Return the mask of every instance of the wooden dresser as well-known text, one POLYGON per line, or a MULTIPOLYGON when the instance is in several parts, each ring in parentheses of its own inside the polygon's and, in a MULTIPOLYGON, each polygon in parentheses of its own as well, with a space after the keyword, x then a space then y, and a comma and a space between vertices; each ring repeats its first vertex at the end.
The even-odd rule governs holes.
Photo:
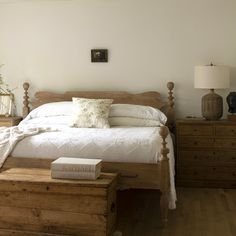
POLYGON ((18 116, 10 117, 4 117, 0 116, 0 127, 4 126, 9 127, 18 125, 22 119, 23 118, 18 116))
POLYGON ((186 119, 184 120, 178 120, 176 125, 177 135, 177 185, 182 186, 216 187, 235 188, 236 186, 236 122, 226 121, 228 120, 213 121, 209 121, 198 119, 186 119))

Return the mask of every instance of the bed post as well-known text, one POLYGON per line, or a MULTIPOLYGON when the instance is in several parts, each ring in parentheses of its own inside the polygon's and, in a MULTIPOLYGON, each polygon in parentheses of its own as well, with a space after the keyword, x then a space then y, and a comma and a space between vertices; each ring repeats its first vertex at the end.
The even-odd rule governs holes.
POLYGON ((161 197, 160 201, 161 215, 162 222, 165 227, 167 225, 168 215, 169 193, 170 191, 170 185, 169 166, 169 160, 167 156, 168 152, 169 154, 169 150, 166 146, 167 142, 166 141, 167 136, 169 133, 169 131, 167 127, 166 126, 162 126, 161 128, 160 126, 160 135, 162 138, 161 156, 160 167, 160 185, 161 197))
POLYGON ((174 113, 174 98, 173 94, 174 84, 173 82, 169 82, 167 83, 168 93, 168 107, 166 113, 168 119, 167 121, 167 125, 171 131, 173 131, 174 125, 175 114, 174 113))
POLYGON ((29 101, 28 91, 29 87, 29 83, 25 82, 23 85, 24 91, 23 104, 24 104, 22 112, 23 114, 23 118, 25 118, 29 113, 30 112, 29 101))

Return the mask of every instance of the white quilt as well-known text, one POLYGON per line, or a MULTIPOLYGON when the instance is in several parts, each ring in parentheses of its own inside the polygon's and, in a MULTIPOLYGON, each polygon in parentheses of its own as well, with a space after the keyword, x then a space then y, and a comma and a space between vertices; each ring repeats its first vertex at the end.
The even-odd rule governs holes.
POLYGON ((38 134, 41 132, 53 131, 50 129, 52 128, 27 128, 25 129, 16 127, 12 127, 8 128, 0 127, 0 168, 1 168, 8 156, 14 148, 15 146, 18 142, 26 137, 27 137, 38 134))
MULTIPOLYGON (((4 148, 4 155, 11 153, 10 155, 14 157, 46 158, 55 159, 62 156, 85 158, 100 158, 106 161, 112 162, 157 163, 160 159, 161 138, 159 135, 159 127, 115 127, 108 129, 76 128, 70 128, 64 125, 50 125, 50 132, 45 132, 47 128, 42 125, 30 124, 22 124, 17 128, 7 129, 18 133, 20 129, 19 137, 11 132, 8 137, 4 142, 9 144, 10 149, 4 148)), ((175 206, 176 196, 174 182, 174 159, 172 139, 168 136, 167 141, 167 145, 170 150, 169 156, 170 162, 170 169, 171 189, 170 202, 169 206, 172 210, 175 206)), ((3 153, 3 152, 0 152, 0 160, 3 153)), ((2 137, 4 137, 2 130, 1 132, 2 137)))
MULTIPOLYGON (((122 127, 124 128, 116 127, 108 129, 82 128, 66 128, 59 132, 44 132, 37 135, 26 137, 17 144, 11 155, 15 157, 29 157, 53 159, 63 156, 74 157, 72 156, 83 158, 101 158, 105 161, 116 162, 152 163, 157 163, 160 157, 161 138, 159 137, 158 128, 146 127, 147 128, 139 127, 122 127)), ((172 139, 168 138, 168 143, 170 143, 172 139)))

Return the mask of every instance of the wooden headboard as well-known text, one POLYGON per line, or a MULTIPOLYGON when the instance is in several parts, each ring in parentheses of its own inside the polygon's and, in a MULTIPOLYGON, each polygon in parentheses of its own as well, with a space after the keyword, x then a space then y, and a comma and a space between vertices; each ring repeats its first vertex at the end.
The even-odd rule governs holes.
POLYGON ((43 104, 52 102, 67 101, 71 101, 72 97, 95 98, 95 99, 102 98, 110 98, 114 100, 113 104, 114 103, 119 103, 132 104, 152 106, 161 110, 165 113, 168 119, 168 126, 172 129, 174 121, 174 99, 173 94, 174 82, 167 82, 168 94, 168 98, 166 101, 162 99, 160 93, 153 91, 146 92, 137 94, 134 94, 126 92, 111 92, 103 91, 105 92, 100 91, 98 92, 94 91, 88 92, 76 91, 72 91, 66 92, 62 94, 50 92, 41 91, 35 93, 35 97, 29 100, 28 91, 30 86, 28 82, 23 84, 24 91, 23 104, 24 104, 23 111, 23 117, 25 117, 29 114, 30 110, 35 108, 43 104))

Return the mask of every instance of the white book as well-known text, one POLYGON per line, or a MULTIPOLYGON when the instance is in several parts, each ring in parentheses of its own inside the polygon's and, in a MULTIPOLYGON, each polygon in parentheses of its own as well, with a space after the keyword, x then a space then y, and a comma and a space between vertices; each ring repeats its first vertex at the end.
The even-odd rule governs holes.
POLYGON ((51 163, 51 170, 63 171, 74 172, 94 172, 97 170, 101 170, 101 166, 102 160, 100 159, 94 159, 76 158, 65 157, 61 157, 51 163))
POLYGON ((65 171, 61 171, 55 170, 53 171, 52 169, 51 173, 51 177, 55 179, 71 179, 88 180, 96 180, 100 175, 100 171, 92 172, 77 172, 71 171, 73 172, 65 171))

